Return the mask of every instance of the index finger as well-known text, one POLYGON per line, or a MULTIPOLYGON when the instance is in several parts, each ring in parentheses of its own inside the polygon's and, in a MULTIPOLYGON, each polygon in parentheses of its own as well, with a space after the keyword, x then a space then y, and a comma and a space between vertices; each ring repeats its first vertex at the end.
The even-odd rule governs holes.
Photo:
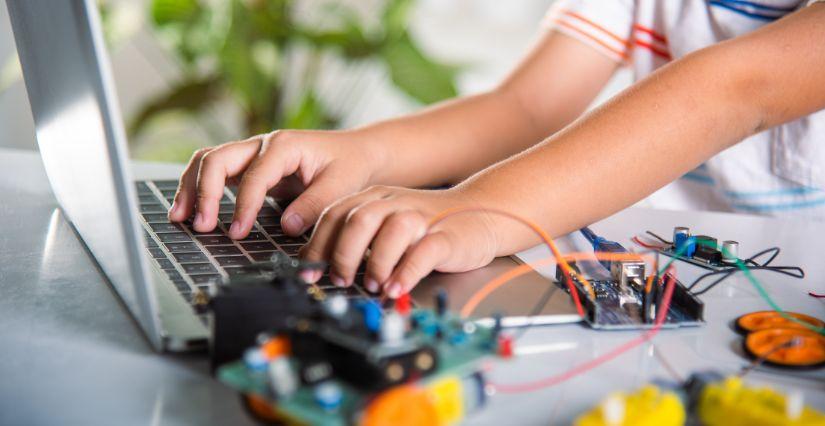
POLYGON ((216 227, 220 200, 223 195, 227 178, 235 177, 244 171, 260 149, 260 136, 245 141, 226 144, 214 149, 203 156, 197 177, 196 190, 196 214, 193 228, 199 232, 207 232, 212 230, 216 227))

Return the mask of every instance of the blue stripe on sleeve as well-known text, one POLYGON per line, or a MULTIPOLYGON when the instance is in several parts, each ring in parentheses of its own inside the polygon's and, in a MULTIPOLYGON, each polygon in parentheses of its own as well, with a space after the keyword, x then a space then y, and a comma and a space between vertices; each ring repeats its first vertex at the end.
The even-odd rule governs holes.
POLYGON ((737 5, 747 6, 756 9, 760 9, 769 11, 780 12, 790 12, 795 11, 798 7, 779 7, 766 5, 743 0, 719 0, 719 1, 730 4, 737 5))
POLYGON ((722 1, 712 0, 708 2, 710 5, 720 7, 741 15, 751 18, 766 21, 774 21, 782 17, 784 15, 768 15, 762 14, 755 12, 751 12, 734 6, 722 1))
POLYGON ((724 191, 724 193, 727 197, 735 199, 747 199, 778 196, 793 195, 802 195, 819 193, 824 192, 820 189, 811 187, 797 187, 795 188, 790 188, 766 191, 724 191))
POLYGON ((810 208, 825 205, 825 198, 819 198, 819 199, 799 201, 785 203, 769 204, 750 204, 736 203, 731 206, 735 208, 744 211, 757 212, 762 212, 783 211, 810 208))

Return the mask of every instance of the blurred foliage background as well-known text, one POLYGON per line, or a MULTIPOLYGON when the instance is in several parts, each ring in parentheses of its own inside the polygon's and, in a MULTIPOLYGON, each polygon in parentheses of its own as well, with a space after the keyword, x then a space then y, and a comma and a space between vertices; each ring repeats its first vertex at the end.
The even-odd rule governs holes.
MULTIPOLYGON (((406 28, 413 0, 386 0, 382 6, 366 17, 354 9, 351 2, 328 2, 320 13, 302 13, 299 0, 151 0, 147 11, 154 34, 175 59, 182 77, 142 106, 133 117, 126 117, 130 140, 135 141, 149 127, 163 124, 162 116, 172 115, 177 119, 193 120, 207 129, 212 144, 224 142, 227 136, 202 113, 215 104, 229 100, 241 108, 244 135, 252 135, 282 128, 335 128, 341 121, 316 90, 322 55, 334 55, 348 62, 377 62, 384 66, 396 88, 424 105, 456 95, 455 80, 456 68, 441 63, 424 54, 406 28)), ((178 150, 167 142, 141 156, 161 160, 184 160, 194 147, 184 143, 178 150)))

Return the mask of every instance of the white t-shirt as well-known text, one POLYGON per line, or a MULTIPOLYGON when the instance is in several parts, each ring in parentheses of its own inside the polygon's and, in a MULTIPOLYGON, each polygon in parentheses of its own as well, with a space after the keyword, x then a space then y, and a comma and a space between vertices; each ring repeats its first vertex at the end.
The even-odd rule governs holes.
MULTIPOLYGON (((561 0, 553 6, 547 16, 546 24, 556 30, 579 40, 611 58, 632 68, 636 81, 643 78, 658 68, 691 52, 757 29, 801 8, 823 0, 561 0)), ((806 217, 825 220, 825 110, 798 120, 761 132, 718 154, 696 169, 649 197, 647 202, 654 207, 684 209, 702 209, 782 216, 806 217)))

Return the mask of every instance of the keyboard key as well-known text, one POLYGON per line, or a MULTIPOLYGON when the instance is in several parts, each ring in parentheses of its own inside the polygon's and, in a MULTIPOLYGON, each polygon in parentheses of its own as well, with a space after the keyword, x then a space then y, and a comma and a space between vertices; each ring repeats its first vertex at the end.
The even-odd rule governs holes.
POLYGON ((209 246, 205 249, 214 256, 240 255, 242 254, 238 248, 234 246, 209 246))
POLYGON ((284 235, 284 234, 283 230, 279 224, 277 225, 269 225, 263 226, 264 230, 271 235, 284 235))
POLYGON ((278 217, 280 216, 280 212, 269 206, 265 206, 261 208, 261 209, 258 213, 257 217, 259 218, 266 217, 278 217))
POLYGON ((256 220, 263 226, 278 225, 280 225, 280 218, 278 217, 260 217, 256 220))
POLYGON ((163 190, 176 190, 178 186, 178 181, 176 180, 155 180, 153 182, 158 189, 163 190))
POLYGON ((191 237, 187 234, 182 232, 177 232, 175 233, 166 233, 158 234, 158 238, 159 238, 161 242, 167 243, 178 242, 187 242, 191 241, 191 237))
POLYGON ((231 245, 233 244, 231 239, 225 236, 217 235, 213 236, 198 236, 197 238, 202 244, 206 246, 221 245, 231 245))
POLYGON ((227 195, 223 195, 223 196, 221 199, 219 204, 222 205, 234 205, 234 203, 227 195))
POLYGON ((164 245, 169 251, 173 253, 188 252, 198 252, 200 251, 198 247, 195 243, 191 242, 174 242, 172 243, 165 243, 164 245))
POLYGON ((240 240, 244 242, 257 241, 266 241, 266 237, 262 233, 258 232, 250 232, 248 236, 242 240, 240 240))
POLYGON ((207 262, 209 261, 205 254, 197 252, 193 252, 189 253, 178 253, 172 254, 178 262, 182 264, 187 263, 194 263, 207 262))
POLYGON ((139 203, 142 204, 153 204, 158 203, 158 199, 153 195, 152 194, 148 195, 139 195, 139 203))
POLYGON ((137 182, 135 183, 138 194, 150 194, 152 193, 150 188, 146 182, 137 182))
POLYGON ((165 198, 174 197, 176 193, 176 189, 162 189, 160 192, 165 198))
POLYGON ((221 276, 217 274, 207 274, 203 275, 198 275, 192 276, 193 281, 196 285, 199 284, 206 284, 214 282, 216 283, 221 280, 221 276))
POLYGON ((284 252, 292 257, 296 256, 299 252, 302 246, 304 245, 281 245, 280 247, 284 252))
POLYGON ((187 282, 180 280, 176 281, 173 281, 173 284, 179 292, 190 292, 191 288, 187 282))
POLYGON ((242 242, 241 245, 244 249, 250 252, 265 251, 271 251, 277 249, 272 243, 264 241, 260 242, 242 242))
POLYGON ((227 213, 222 213, 218 214, 218 219, 222 222, 226 224, 230 224, 233 218, 233 214, 234 213, 231 212, 227 213))
POLYGON ((246 257, 242 256, 223 256, 219 257, 215 257, 215 260, 223 267, 228 267, 243 266, 248 265, 251 263, 246 257))
POLYGON ((184 280, 183 276, 176 270, 168 270, 164 271, 166 272, 168 278, 173 281, 180 281, 184 280))
POLYGON ((157 233, 178 232, 182 231, 181 225, 174 223, 154 223, 149 226, 157 233))
POLYGON ((356 286, 350 286, 341 288, 339 287, 331 288, 323 290, 327 297, 330 297, 336 295, 341 295, 345 296, 349 298, 361 298, 365 296, 360 292, 356 286))
POLYGON ((151 255, 154 259, 161 259, 166 258, 165 254, 160 248, 156 247, 154 248, 149 248, 149 251, 151 255))
POLYGON ((213 274, 217 273, 214 267, 209 263, 193 263, 181 265, 188 275, 206 274, 213 274))
POLYGON ((150 248, 154 248, 158 247, 157 242, 156 244, 155 240, 150 237, 144 237, 146 247, 150 248))
POLYGON ((268 251, 264 252, 260 252, 250 253, 250 255, 253 259, 254 260, 260 262, 265 261, 269 261, 274 253, 276 252, 273 251, 268 251))
POLYGON ((248 269, 243 267, 228 267, 223 270, 230 276, 249 274, 253 272, 248 269))
POLYGON ((216 226, 213 230, 209 231, 201 232, 195 231, 190 225, 190 229, 192 229, 192 232, 197 236, 219 236, 224 235, 224 233, 222 229, 216 226))
POLYGON ((156 259, 156 261, 162 270, 171 270, 175 269, 174 265, 170 260, 166 259, 156 259))
POLYGON ((156 203, 158 204, 141 204, 139 208, 141 213, 166 213, 166 209, 162 204, 156 203))
POLYGON ((220 204, 219 207, 219 214, 231 214, 234 212, 235 208, 234 204, 220 204))
POLYGON ((292 245, 296 244, 301 245, 306 244, 307 240, 304 236, 295 237, 284 235, 279 235, 277 236, 273 236, 273 240, 280 245, 292 245))
POLYGON ((160 213, 143 213, 142 215, 145 221, 150 224, 155 223, 170 223, 166 213, 158 214, 160 213))

